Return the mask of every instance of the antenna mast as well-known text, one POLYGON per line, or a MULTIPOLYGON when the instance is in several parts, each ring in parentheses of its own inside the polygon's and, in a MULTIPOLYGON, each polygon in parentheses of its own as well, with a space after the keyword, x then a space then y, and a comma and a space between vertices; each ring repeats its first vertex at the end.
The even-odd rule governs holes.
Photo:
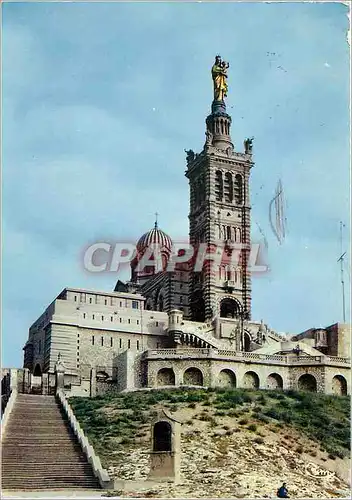
POLYGON ((337 262, 340 262, 341 288, 342 286, 342 298, 343 316, 343 320, 344 324, 346 322, 345 307, 345 298, 344 277, 344 258, 347 252, 343 252, 343 229, 344 225, 342 221, 340 221, 340 247, 341 255, 337 262))

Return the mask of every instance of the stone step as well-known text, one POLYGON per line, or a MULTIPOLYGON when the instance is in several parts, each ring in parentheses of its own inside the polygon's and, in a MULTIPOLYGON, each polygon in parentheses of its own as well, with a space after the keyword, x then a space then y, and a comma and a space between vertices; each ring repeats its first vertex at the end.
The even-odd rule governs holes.
POLYGON ((2 486, 5 490, 5 484, 19 484, 25 486, 32 485, 36 486, 36 484, 45 483, 57 484, 60 483, 64 486, 68 483, 83 484, 97 484, 98 480, 94 476, 90 477, 78 476, 74 476, 66 477, 65 475, 61 476, 53 476, 43 477, 39 478, 27 475, 21 474, 22 475, 13 478, 7 477, 2 477, 2 486))
POLYGON ((82 450, 76 437, 71 429, 65 416, 54 396, 28 395, 18 395, 8 425, 2 448, 2 490, 21 491, 27 491, 62 489, 79 489, 100 490, 99 481, 94 476, 92 468, 82 450))
MULTIPOLYGON (((28 471, 32 470, 43 469, 54 469, 60 466, 60 471, 62 467, 63 468, 70 468, 73 464, 79 470, 91 470, 91 466, 87 461, 82 459, 83 460, 73 460, 69 459, 65 460, 64 459, 56 461, 52 460, 48 461, 44 460, 38 463, 27 463, 26 468, 28 471)), ((2 470, 13 470, 16 466, 17 461, 13 460, 2 464, 2 470)))
POLYGON ((91 471, 85 470, 76 470, 62 469, 59 474, 58 471, 45 471, 44 469, 40 471, 33 470, 29 471, 21 472, 20 475, 14 471, 2 470, 2 478, 13 479, 22 478, 20 477, 37 478, 47 479, 58 478, 63 478, 67 477, 79 479, 91 479, 91 471))
POLYGON ((97 480, 87 481, 73 481, 63 478, 60 482, 59 480, 55 481, 48 480, 40 481, 36 479, 32 481, 34 482, 28 481, 28 478, 21 478, 21 480, 16 482, 12 481, 5 481, 3 478, 2 485, 2 490, 9 490, 16 491, 29 490, 34 491, 39 490, 48 490, 50 491, 60 489, 66 489, 70 490, 75 489, 89 489, 100 490, 99 482, 97 480))

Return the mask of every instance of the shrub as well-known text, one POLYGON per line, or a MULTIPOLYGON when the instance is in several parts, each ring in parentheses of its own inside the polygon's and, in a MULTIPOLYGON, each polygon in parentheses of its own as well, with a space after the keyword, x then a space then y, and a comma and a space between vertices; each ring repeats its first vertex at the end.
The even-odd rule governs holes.
MULTIPOLYGON (((226 414, 231 417, 235 417, 235 418, 239 416, 239 413, 235 410, 231 410, 226 414)), ((225 415, 225 412, 224 413, 225 415)))
POLYGON ((302 452, 304 451, 302 446, 300 446, 296 448, 296 452, 300 454, 304 453, 302 452))
POLYGON ((196 407, 196 403, 192 402, 193 403, 188 404, 188 408, 190 408, 195 409, 196 407))
POLYGON ((263 412, 265 416, 272 418, 276 420, 279 420, 280 418, 280 413, 274 408, 269 408, 263 412))
POLYGON ((211 417, 209 418, 210 426, 211 427, 216 427, 218 424, 215 418, 211 417))
POLYGON ((262 394, 257 397, 256 402, 260 404, 265 405, 267 401, 267 399, 264 394, 262 394))
POLYGON ((243 418, 237 422, 241 425, 246 425, 248 423, 248 419, 244 418, 243 418))
POLYGON ((336 456, 332 454, 330 454, 329 453, 328 458, 332 460, 336 460, 336 456))
POLYGON ((264 439, 261 437, 256 437, 254 440, 254 442, 258 444, 262 444, 264 443, 264 439))
POLYGON ((257 425, 255 424, 252 424, 248 425, 247 429, 253 432, 255 432, 257 429, 257 425))
POLYGON ((265 423, 270 423, 270 418, 265 415, 261 413, 257 413, 259 414, 255 417, 259 420, 265 423))

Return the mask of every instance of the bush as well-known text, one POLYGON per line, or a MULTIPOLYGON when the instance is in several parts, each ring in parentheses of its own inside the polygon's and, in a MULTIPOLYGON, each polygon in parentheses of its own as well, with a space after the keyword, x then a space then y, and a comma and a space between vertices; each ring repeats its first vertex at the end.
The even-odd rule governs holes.
POLYGON ((246 425, 248 423, 248 419, 244 418, 238 421, 240 422, 237 422, 241 425, 246 425))
MULTIPOLYGON (((230 417, 234 417, 235 418, 239 416, 239 413, 235 410, 231 410, 226 414, 230 417)), ((224 413, 225 415, 225 412, 224 413)))
POLYGON ((274 408, 269 408, 263 412, 266 416, 276 420, 279 420, 280 418, 280 412, 276 411, 278 410, 274 408))
POLYGON ((304 453, 302 452, 304 451, 302 446, 300 446, 296 448, 296 452, 300 454, 304 453))
POLYGON ((247 429, 253 432, 255 432, 257 429, 257 425, 255 424, 252 424, 248 425, 247 429))
POLYGON ((256 437, 254 440, 254 442, 258 444, 262 444, 264 443, 264 439, 261 437, 256 437))
POLYGON ((190 408, 195 409, 196 407, 196 403, 192 402, 193 403, 188 404, 188 408, 190 408))
POLYGON ((270 418, 269 418, 265 415, 262 413, 257 413, 259 414, 255 417, 259 420, 265 423, 270 423, 270 418))

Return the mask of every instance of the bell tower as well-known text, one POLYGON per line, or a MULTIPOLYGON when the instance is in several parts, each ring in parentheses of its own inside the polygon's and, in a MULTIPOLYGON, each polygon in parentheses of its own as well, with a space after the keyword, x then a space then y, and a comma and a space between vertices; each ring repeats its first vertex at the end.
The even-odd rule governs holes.
POLYGON ((230 65, 217 56, 212 71, 214 94, 210 115, 206 119, 206 140, 202 151, 198 154, 187 150, 187 169, 185 174, 189 181, 190 189, 190 242, 199 252, 206 247, 208 253, 221 254, 222 258, 216 257, 212 264, 208 260, 200 272, 193 267, 190 273, 190 286, 189 301, 193 321, 206 321, 217 317, 250 319, 251 311, 251 279, 248 270, 248 263, 250 248, 250 213, 249 182, 250 170, 253 165, 252 156, 252 139, 245 139, 244 144, 244 152, 237 152, 231 138, 231 118, 227 113, 224 99, 227 95, 227 70, 230 65))

